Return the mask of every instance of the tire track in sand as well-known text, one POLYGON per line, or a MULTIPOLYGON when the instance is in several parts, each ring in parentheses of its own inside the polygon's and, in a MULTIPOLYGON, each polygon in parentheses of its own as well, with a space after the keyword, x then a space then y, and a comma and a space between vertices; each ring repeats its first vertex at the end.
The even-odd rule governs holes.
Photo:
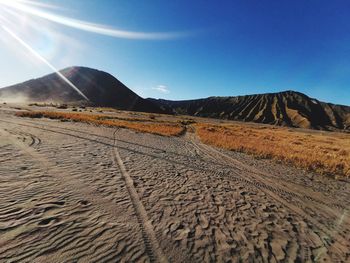
POLYGON ((80 179, 72 177, 67 171, 59 167, 53 162, 41 153, 40 153, 29 145, 21 141, 14 137, 15 132, 11 133, 8 129, 0 129, 0 135, 9 139, 14 146, 18 147, 19 150, 28 155, 32 157, 32 159, 40 164, 41 168, 47 172, 47 174, 59 174, 62 176, 54 176, 50 177, 55 181, 64 187, 68 190, 75 193, 80 197, 82 201, 88 200, 89 203, 93 203, 96 207, 98 209, 113 217, 114 216, 118 216, 117 210, 118 208, 115 203, 107 199, 102 196, 94 189, 90 187, 87 183, 80 179), (74 185, 78 185, 83 186, 78 188, 74 185))
POLYGON ((125 166, 122 160, 116 145, 116 134, 119 129, 115 130, 113 135, 114 141, 113 155, 116 163, 117 163, 124 179, 137 217, 139 223, 146 248, 147 253, 149 257, 152 262, 167 262, 167 260, 161 249, 157 239, 151 222, 148 217, 147 213, 142 203, 134 186, 133 180, 127 171, 125 166))
POLYGON ((34 147, 38 146, 42 143, 40 138, 32 134, 26 132, 18 131, 12 131, 7 129, 3 129, 6 130, 4 131, 18 137, 16 138, 22 140, 23 143, 27 143, 29 147, 34 147))
MULTIPOLYGON (((208 156, 210 158, 219 162, 226 160, 229 165, 234 168, 238 168, 241 172, 245 172, 246 177, 240 176, 242 180, 255 186, 286 207, 317 227, 319 231, 323 232, 323 238, 321 238, 324 245, 334 248, 340 254, 346 252, 348 248, 347 241, 344 236, 334 234, 338 232, 337 229, 330 229, 303 210, 308 208, 305 203, 303 208, 285 199, 278 193, 284 192, 288 193, 288 191, 282 190, 276 185, 267 185, 259 175, 264 173, 259 173, 256 169, 248 166, 208 145, 198 142, 194 135, 188 135, 187 137, 196 149, 208 156), (332 241, 328 239, 333 239, 333 243, 332 241)), ((294 199, 302 197, 295 194, 291 194, 294 199)), ((309 251, 305 251, 304 253, 308 255, 309 251)))
MULTIPOLYGON (((100 211, 101 214, 97 213, 96 217, 99 221, 102 217, 112 226, 102 230, 101 234, 111 230, 113 225, 118 226, 118 224, 129 225, 130 219, 117 220, 115 224, 113 219, 119 219, 120 213, 120 209, 114 201, 105 198, 88 184, 77 178, 72 177, 68 171, 59 167, 46 156, 30 146, 30 143, 23 141, 21 137, 18 137, 19 132, 6 129, 0 128, 0 138, 7 140, 21 152, 29 157, 40 165, 40 168, 48 174, 58 174, 61 176, 50 176, 51 180, 59 185, 70 195, 74 195, 79 200, 79 204, 86 207, 92 205, 96 208, 93 210, 89 209, 93 216, 94 211, 100 211), (75 187, 78 185, 82 187, 75 187)), ((50 252, 60 251, 66 253, 70 250, 62 250, 61 245, 57 245, 58 240, 72 240, 72 242, 79 241, 74 248, 70 247, 71 251, 80 250, 81 254, 85 256, 90 256, 88 250, 84 250, 83 244, 89 236, 79 236, 80 231, 85 227, 81 226, 71 229, 73 223, 66 223, 68 229, 52 238, 41 247, 42 251, 38 253, 30 248, 40 243, 34 243, 33 245, 25 246, 24 250, 15 251, 15 254, 11 254, 11 247, 5 250, 1 249, 0 261, 9 255, 6 255, 4 251, 9 253, 11 257, 15 258, 14 261, 21 261, 16 258, 30 262, 45 262, 40 259, 41 256, 51 258, 44 261, 46 262, 63 262, 50 252), (34 260, 37 256, 39 261, 34 260)), ((113 238, 118 238, 121 232, 114 230, 114 237, 105 240, 114 239, 119 249, 113 248, 113 243, 108 255, 120 256, 124 256, 130 248, 130 253, 134 253, 131 257, 137 254, 134 250, 139 250, 142 245, 142 253, 138 256, 146 255, 146 248, 142 244, 142 235, 138 232, 137 242, 131 239, 127 239, 125 235, 116 240, 113 238)), ((98 225, 86 226, 91 228, 90 233, 96 230, 100 226, 106 225, 106 222, 101 221, 98 225)), ((5 237, 1 238, 0 243, 7 244, 5 237)), ((77 210, 73 207, 72 215, 77 214, 77 210)), ((136 220, 133 217, 132 224, 137 226, 136 220)), ((42 221, 39 216, 38 221, 39 226, 42 221)), ((131 199, 128 204, 132 207, 131 199)), ((130 232, 128 236, 134 236, 130 232)), ((29 137, 31 133, 26 133, 29 137)), ((75 257, 73 252, 69 252, 75 257)), ((75 258, 74 262, 79 261, 75 258)), ((51 231, 48 235, 52 235, 51 231)), ((45 237, 44 232, 42 237, 45 237)))
MULTIPOLYGON (((142 203, 139 198, 138 194, 134 186, 133 180, 127 171, 116 146, 116 132, 120 129, 114 130, 113 139, 113 145, 114 145, 112 154, 114 159, 113 161, 117 164, 120 170, 130 197, 131 202, 135 212, 145 246, 146 253, 147 253, 151 262, 169 262, 160 247, 155 234, 152 224, 149 219, 146 211, 142 203)), ((35 159, 40 161, 42 165, 49 167, 55 166, 51 164, 38 153, 28 145, 22 142, 12 141, 14 143, 27 153, 31 155, 35 159)), ((114 211, 113 207, 109 207, 108 211, 114 211)), ((22 126, 22 124, 11 122, 14 124, 22 126)), ((4 130, 4 132, 11 134, 10 132, 4 130)), ((87 185, 82 189, 88 189, 87 185)), ((81 185, 83 183, 79 181, 81 185)), ((94 197, 93 200, 97 200, 94 197)), ((15 134, 12 132, 13 136, 15 134)), ((102 208, 103 211, 103 205, 102 208)))

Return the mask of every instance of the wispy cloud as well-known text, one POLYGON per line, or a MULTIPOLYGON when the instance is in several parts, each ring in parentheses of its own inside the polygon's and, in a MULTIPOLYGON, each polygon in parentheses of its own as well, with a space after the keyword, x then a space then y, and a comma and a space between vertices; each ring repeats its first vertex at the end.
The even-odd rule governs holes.
POLYGON ((97 24, 86 21, 71 18, 52 13, 45 10, 37 8, 32 6, 32 1, 14 0, 10 1, 6 0, 0 0, 0 5, 6 6, 8 7, 52 22, 80 30, 98 34, 105 35, 118 38, 141 40, 164 40, 175 39, 185 37, 189 35, 189 32, 144 32, 130 31, 122 30, 111 27, 105 25, 97 24))
POLYGON ((170 91, 166 85, 159 85, 157 86, 152 88, 152 90, 155 90, 164 94, 169 94, 170 92, 170 91))

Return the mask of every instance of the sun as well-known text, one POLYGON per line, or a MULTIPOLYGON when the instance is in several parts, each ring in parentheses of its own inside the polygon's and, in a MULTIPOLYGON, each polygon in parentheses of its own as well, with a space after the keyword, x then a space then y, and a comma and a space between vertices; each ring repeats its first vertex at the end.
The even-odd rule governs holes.
MULTIPOLYGON (((41 4, 36 2, 25 0, 14 0, 10 2, 2 0, 0 0, 0 25, 1 29, 11 37, 15 41, 19 44, 30 54, 37 59, 45 64, 51 69, 64 81, 81 96, 86 100, 89 101, 86 95, 80 91, 80 89, 69 80, 60 72, 46 59, 41 55, 18 35, 15 31, 23 31, 23 27, 20 27, 16 21, 26 21, 26 23, 30 25, 33 21, 30 20, 30 16, 28 16, 28 13, 33 15, 33 11, 37 9, 32 9, 31 5, 44 7, 44 5, 39 5, 41 4)), ((46 4, 45 7, 49 7, 46 4)))

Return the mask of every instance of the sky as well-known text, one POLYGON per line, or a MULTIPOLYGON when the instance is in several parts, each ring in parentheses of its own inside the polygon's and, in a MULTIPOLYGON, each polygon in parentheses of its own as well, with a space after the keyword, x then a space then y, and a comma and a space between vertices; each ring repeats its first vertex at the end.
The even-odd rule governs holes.
POLYGON ((219 1, 179 0, 175 1, 153 0, 149 1, 129 0, 48 0, 44 1, 12 0, 0 0, 0 88, 30 79, 39 77, 52 72, 53 68, 62 69, 71 66, 85 66, 109 72, 142 97, 151 97, 177 100, 199 98, 214 96, 230 96, 294 90, 320 100, 350 106, 350 0, 327 0, 225 0, 219 1), (20 4, 20 8, 11 5, 10 3, 20 4))

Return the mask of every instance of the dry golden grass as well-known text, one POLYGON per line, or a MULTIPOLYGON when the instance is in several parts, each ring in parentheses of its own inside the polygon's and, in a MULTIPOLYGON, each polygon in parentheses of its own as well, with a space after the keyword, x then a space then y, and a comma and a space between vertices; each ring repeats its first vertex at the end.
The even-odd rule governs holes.
POLYGON ((253 126, 242 124, 224 124, 220 125, 204 124, 195 124, 196 132, 201 141, 204 143, 230 150, 240 151, 264 158, 269 158, 278 160, 312 171, 329 174, 336 176, 350 176, 350 135, 345 133, 329 132, 304 131, 279 127, 253 126))
POLYGON ((113 127, 129 128, 137 131, 144 132, 166 136, 180 136, 185 130, 185 125, 194 125, 196 129, 196 133, 202 142, 211 145, 230 150, 245 152, 261 158, 269 158, 281 161, 312 171, 329 174, 336 176, 345 176, 350 177, 350 134, 334 132, 330 132, 308 131, 296 129, 290 129, 282 127, 224 123, 220 124, 201 123, 197 123, 193 120, 189 121, 184 121, 180 118, 174 118, 167 120, 157 120, 153 118, 138 118, 125 116, 100 114, 63 112, 53 111, 33 111, 29 112, 20 112, 16 113, 17 116, 24 117, 38 118, 45 117, 53 119, 69 120, 113 127))
POLYGON ((31 111, 29 112, 17 112, 15 116, 21 117, 40 118, 44 117, 54 119, 69 120, 87 123, 112 127, 116 127, 132 129, 137 131, 144 132, 166 136, 178 136, 184 132, 184 127, 181 125, 173 123, 160 123, 150 122, 152 123, 144 122, 140 122, 140 120, 135 121, 129 120, 125 120, 111 119, 111 117, 106 115, 81 113, 62 112, 40 111, 31 111))

